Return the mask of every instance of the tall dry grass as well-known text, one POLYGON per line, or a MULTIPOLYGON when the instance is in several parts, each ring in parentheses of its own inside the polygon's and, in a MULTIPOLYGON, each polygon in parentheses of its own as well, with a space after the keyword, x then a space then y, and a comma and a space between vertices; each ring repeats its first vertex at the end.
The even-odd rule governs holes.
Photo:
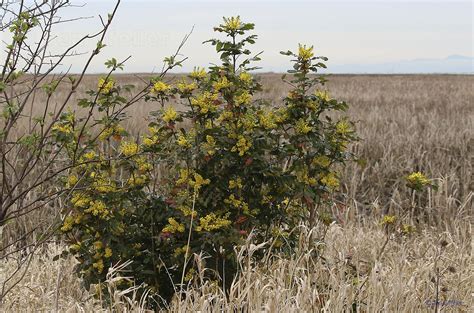
MULTIPOLYGON (((236 308, 252 311, 318 311, 337 312, 349 310, 356 294, 364 311, 415 312, 435 309, 425 302, 434 299, 437 289, 441 299, 456 301, 443 309, 469 312, 472 307, 472 231, 474 176, 474 93, 473 89, 474 75, 333 75, 327 86, 333 96, 347 101, 350 105, 349 115, 358 122, 357 126, 361 141, 351 148, 362 161, 350 164, 343 170, 342 191, 336 198, 337 204, 330 208, 336 217, 337 224, 331 226, 319 244, 325 247, 323 258, 313 258, 311 251, 315 242, 304 241, 291 259, 270 258, 266 264, 256 266, 243 256, 240 261, 246 266, 227 299, 215 286, 204 285, 187 293, 181 302, 172 304, 171 311, 231 311, 236 308), (377 221, 384 214, 396 214, 402 222, 416 225, 419 231, 412 236, 392 238, 380 254, 387 235, 377 221), (405 185, 404 176, 413 171, 422 171, 437 182, 439 189, 415 198, 405 185), (437 287, 433 280, 436 273, 435 267, 445 270, 437 287), (449 243, 444 249, 440 245, 442 239, 449 243)), ((101 304, 81 288, 71 269, 75 261, 70 258, 53 262, 52 258, 62 248, 61 243, 51 243, 44 247, 39 247, 23 280, 4 301, 1 311, 102 311, 101 304)), ((58 220, 58 210, 62 204, 57 204, 25 216, 3 227, 1 235, 3 244, 35 228, 40 220, 44 228, 58 220)), ((259 96, 278 102, 290 88, 280 81, 280 75, 263 73, 260 77, 265 88, 259 96)), ((129 114, 128 127, 138 133, 146 128, 146 113, 158 109, 153 103, 138 103, 129 114)), ((125 295, 115 294, 116 310, 140 310, 140 299, 134 299, 132 289, 125 295)), ((1 260, 0 276, 8 274, 22 258, 22 254, 15 254, 1 260)), ((75 100, 83 96, 85 90, 95 87, 98 76, 87 76, 84 86, 75 94, 75 100)), ((120 82, 141 85, 140 79, 132 75, 118 76, 120 82)), ((41 109, 42 100, 39 96, 32 105, 32 113, 41 109)), ((56 102, 68 87, 60 86, 56 102)), ((320 225, 316 232, 324 232, 324 226, 320 225)))

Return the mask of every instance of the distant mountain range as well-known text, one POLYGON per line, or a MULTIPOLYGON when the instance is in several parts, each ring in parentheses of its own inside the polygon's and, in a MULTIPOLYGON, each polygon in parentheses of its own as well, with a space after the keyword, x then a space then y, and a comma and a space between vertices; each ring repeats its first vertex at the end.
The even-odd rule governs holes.
POLYGON ((444 59, 418 59, 376 64, 352 64, 334 65, 328 64, 328 73, 368 73, 381 74, 424 73, 453 73, 474 74, 474 57, 458 55, 451 55, 444 59))

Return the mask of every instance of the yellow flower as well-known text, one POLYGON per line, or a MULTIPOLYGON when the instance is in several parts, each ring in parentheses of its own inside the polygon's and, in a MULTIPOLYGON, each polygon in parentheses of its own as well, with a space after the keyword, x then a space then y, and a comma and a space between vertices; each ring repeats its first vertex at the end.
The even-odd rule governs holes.
POLYGON ((101 259, 98 260, 98 261, 92 264, 94 269, 96 269, 98 273, 102 273, 102 272, 104 268, 103 260, 101 259))
POLYGON ((100 241, 95 241, 93 244, 93 245, 96 251, 97 250, 101 250, 103 247, 103 243, 100 241))
POLYGON ((330 172, 321 179, 321 183, 322 183, 328 187, 329 189, 334 190, 338 188, 340 183, 339 184, 339 180, 335 173, 331 172, 330 172))
POLYGON ((74 252, 75 252, 79 251, 81 247, 80 243, 78 244, 73 244, 69 247, 71 251, 72 250, 74 252))
POLYGON ((249 85, 252 81, 253 80, 252 75, 247 72, 242 72, 239 74, 239 78, 244 84, 249 85))
POLYGON ((73 129, 71 125, 69 124, 62 124, 56 123, 56 125, 55 123, 51 129, 52 131, 62 133, 68 135, 66 134, 71 134, 73 131, 73 129))
POLYGON ((189 76, 191 78, 197 80, 202 80, 206 78, 207 77, 207 73, 206 73, 205 69, 197 67, 196 66, 189 76))
POLYGON ((139 187, 145 185, 148 179, 149 178, 145 175, 133 175, 127 180, 127 184, 132 187, 139 187))
POLYGON ((72 187, 76 185, 78 181, 78 177, 76 175, 72 174, 68 176, 67 181, 67 186, 65 187, 69 188, 72 187))
POLYGON ((157 94, 163 94, 170 90, 171 87, 165 83, 161 81, 158 81, 154 83, 152 87, 151 92, 157 94))
POLYGON ((238 106, 242 105, 246 105, 250 104, 251 100, 252 100, 252 96, 246 91, 240 95, 235 97, 235 105, 238 106))
POLYGON ((198 192, 203 185, 207 185, 211 182, 210 181, 209 179, 204 179, 200 174, 196 173, 194 173, 194 181, 190 180, 189 183, 191 187, 193 187, 195 192, 198 192))
POLYGON ((149 147, 153 146, 158 143, 158 136, 154 135, 156 136, 149 136, 143 137, 143 141, 142 142, 145 147, 149 147))
POLYGON ((317 179, 313 177, 309 177, 308 170, 307 168, 304 168, 298 172, 296 174, 298 182, 303 183, 306 185, 313 186, 317 184, 317 179))
POLYGON ((232 147, 231 151, 233 152, 237 152, 238 151, 240 156, 242 156, 252 147, 252 143, 247 139, 243 136, 241 134, 238 138, 236 145, 232 147))
POLYGON ((91 201, 91 200, 86 194, 79 192, 75 192, 72 197, 71 202, 74 206, 80 208, 84 208, 88 206, 91 201))
POLYGON ((232 85, 225 76, 223 76, 217 81, 213 83, 213 88, 214 88, 216 92, 229 87, 232 85))
POLYGON ((99 177, 93 182, 92 187, 97 191, 103 193, 113 192, 116 191, 116 186, 114 182, 109 179, 103 178, 104 177, 99 177))
POLYGON ((397 219, 397 217, 395 216, 386 215, 384 216, 383 217, 381 223, 383 225, 390 225, 395 223, 397 219))
POLYGON ((201 231, 211 231, 220 229, 225 227, 231 225, 231 221, 227 219, 229 214, 227 214, 224 218, 218 217, 215 213, 211 213, 201 218, 200 217, 199 224, 196 228, 196 231, 200 232, 201 231))
POLYGON ((315 101, 308 101, 306 104, 306 105, 310 110, 315 111, 319 108, 319 106, 317 102, 315 101))
POLYGON ((320 155, 322 156, 318 156, 313 159, 313 164, 321 167, 326 168, 331 164, 331 160, 326 156, 324 155, 320 155))
POLYGON ((177 87, 180 93, 185 94, 189 94, 194 90, 198 87, 197 86, 195 82, 188 84, 183 80, 177 84, 177 87))
POLYGON ((83 156, 85 160, 91 160, 95 158, 97 156, 95 152, 94 151, 90 151, 90 152, 85 153, 83 156))
POLYGON ((105 250, 104 256, 105 258, 109 258, 113 255, 112 250, 112 248, 111 250, 108 246, 105 250))
POLYGON ((316 97, 317 97, 322 100, 326 102, 331 100, 331 98, 328 92, 329 91, 323 90, 317 90, 315 93, 316 97))
POLYGON ((428 185, 430 182, 430 181, 425 175, 420 172, 415 172, 407 176, 408 186, 413 189, 419 190, 424 186, 428 185))
POLYGON ((110 212, 108 211, 106 206, 105 203, 100 200, 90 201, 90 207, 87 209, 83 211, 86 213, 90 213, 95 216, 99 216, 100 218, 105 219, 107 218, 110 212))
POLYGON ((214 93, 206 92, 198 96, 195 98, 191 98, 191 105, 199 107, 199 111, 201 114, 205 114, 209 112, 216 112, 218 107, 216 103, 215 103, 218 98, 218 94, 214 93))
POLYGON ((64 221, 62 228, 61 226, 61 231, 63 232, 67 232, 71 230, 73 226, 74 222, 74 220, 72 216, 67 216, 64 221))
POLYGON ((176 180, 177 185, 182 185, 188 183, 189 173, 188 169, 180 169, 180 175, 177 181, 176 180))
POLYGON ((173 107, 168 107, 164 112, 162 116, 163 120, 168 123, 174 121, 179 116, 173 107))
POLYGON ((233 189, 235 188, 242 189, 243 187, 241 178, 238 178, 234 180, 229 180, 229 189, 233 189))
POLYGON ((303 119, 299 119, 296 123, 295 128, 296 132, 300 134, 306 134, 312 131, 312 127, 308 125, 308 123, 303 119))
POLYGON ((281 123, 285 122, 288 118, 289 116, 288 112, 286 108, 281 108, 277 110, 275 114, 275 122, 277 123, 281 123))
POLYGON ((270 111, 266 112, 265 111, 260 114, 259 115, 259 122, 262 127, 268 130, 273 129, 277 127, 277 125, 275 121, 276 120, 275 116, 272 111, 271 113, 270 111))
POLYGON ((310 60, 314 55, 313 50, 313 46, 307 48, 306 45, 303 45, 299 44, 298 56, 301 60, 306 61, 310 60))
POLYGON ((187 147, 187 148, 191 147, 191 143, 190 143, 185 135, 181 134, 180 134, 177 139, 177 144, 182 147, 187 147))
POLYGON ((182 254, 184 254, 188 252, 188 256, 190 251, 189 250, 188 245, 184 245, 183 247, 179 247, 174 250, 174 256, 177 257, 182 254))
POLYGON ((108 94, 114 86, 114 81, 110 78, 107 79, 107 80, 104 78, 100 78, 98 82, 98 88, 101 94, 108 94))
POLYGON ((162 231, 162 232, 166 232, 173 233, 179 232, 183 233, 185 231, 185 227, 184 224, 178 222, 173 218, 172 217, 167 219, 169 224, 164 227, 162 231))
POLYGON ((204 147, 207 151, 207 154, 211 156, 215 154, 216 145, 216 141, 213 136, 207 135, 206 136, 206 144, 205 142, 204 147))
POLYGON ((132 142, 127 142, 125 141, 121 143, 119 150, 121 153, 127 157, 129 157, 135 155, 139 152, 139 147, 136 143, 132 142))
POLYGON ((401 232, 406 235, 408 235, 414 232, 415 232, 416 228, 414 226, 407 224, 403 224, 401 228, 401 232))
POLYGON ((343 135, 348 133, 351 131, 350 126, 350 124, 345 120, 341 120, 336 123, 336 132, 339 134, 343 135))
POLYGON ((225 25, 224 23, 224 28, 229 31, 233 31, 232 32, 237 30, 240 29, 241 25, 242 25, 241 23, 240 16, 236 16, 238 17, 224 18, 225 25))
POLYGON ((152 170, 153 166, 152 164, 148 163, 146 158, 142 157, 138 158, 137 157, 136 161, 138 168, 139 171, 142 172, 147 172, 151 170, 152 170))

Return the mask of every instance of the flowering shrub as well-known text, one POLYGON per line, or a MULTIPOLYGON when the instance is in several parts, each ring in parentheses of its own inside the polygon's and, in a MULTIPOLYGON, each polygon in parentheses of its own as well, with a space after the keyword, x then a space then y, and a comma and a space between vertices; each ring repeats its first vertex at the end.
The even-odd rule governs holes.
POLYGON ((81 100, 80 104, 102 113, 94 127, 86 130, 79 127, 73 112, 56 125, 57 139, 82 148, 68 154, 74 166, 64 183, 71 190, 70 211, 61 229, 71 243, 71 250, 80 262, 77 269, 87 285, 100 284, 110 266, 121 261, 134 260, 129 269, 137 283, 144 283, 166 300, 172 296, 177 286, 193 279, 194 265, 190 255, 205 253, 209 279, 225 278, 228 285, 237 271, 234 261, 234 249, 252 232, 259 243, 273 238, 275 247, 284 251, 292 246, 299 234, 290 231, 303 221, 313 223, 318 218, 327 219, 324 214, 318 215, 317 209, 339 185, 337 167, 351 157, 346 148, 355 138, 353 124, 346 118, 335 120, 327 112, 345 110, 348 105, 331 98, 327 91, 317 88, 324 84, 324 79, 314 75, 327 58, 314 56, 313 47, 300 45, 297 52, 281 52, 292 58, 293 65, 288 82, 294 87, 280 105, 253 98, 262 86, 249 72, 255 69, 251 63, 259 60, 259 54, 252 56, 248 46, 255 42, 257 35, 246 35, 255 25, 242 22, 239 17, 231 17, 214 29, 226 38, 209 40, 220 56, 221 64, 211 67, 208 72, 198 67, 188 77, 172 85, 159 77, 151 80, 145 99, 159 105, 160 109, 152 113, 148 132, 139 139, 132 139, 121 125, 123 118, 121 105, 125 102, 120 95, 122 88, 110 77, 102 78, 98 84, 98 90, 89 92, 90 99, 81 100), (178 113, 168 101, 177 97, 187 108, 178 113))

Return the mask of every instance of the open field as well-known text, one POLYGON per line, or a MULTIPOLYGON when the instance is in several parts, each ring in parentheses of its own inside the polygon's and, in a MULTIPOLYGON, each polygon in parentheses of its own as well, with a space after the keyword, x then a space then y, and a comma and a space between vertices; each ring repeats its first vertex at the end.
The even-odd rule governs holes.
MULTIPOLYGON (((200 286, 186 295, 180 304, 174 303, 171 311, 210 311, 239 309, 251 311, 288 312, 318 311, 337 312, 348 311, 355 300, 361 301, 361 312, 408 312, 433 311, 437 293, 444 311, 469 312, 473 307, 472 226, 474 195, 474 75, 333 75, 327 85, 332 96, 347 101, 350 106, 349 115, 358 122, 357 127, 361 141, 351 147, 362 161, 346 165, 342 177, 342 188, 335 198, 337 204, 330 208, 337 222, 329 227, 320 224, 312 231, 324 240, 315 243, 303 237, 299 249, 292 259, 286 260, 270 257, 265 264, 257 266, 243 255, 240 259, 244 269, 227 299, 215 287, 208 285, 200 286), (411 209, 412 194, 405 184, 405 175, 420 170, 439 185, 438 191, 430 190, 417 200, 418 208, 416 212, 411 209), (398 215, 401 223, 415 226, 415 231, 408 235, 396 234, 389 236, 379 222, 384 214, 398 215), (312 250, 318 245, 325 246, 323 258, 313 258, 312 250)), ((82 289, 72 270, 73 258, 52 262, 53 256, 59 253, 62 243, 54 241, 38 251, 24 279, 6 298, 0 311, 100 311, 100 304, 82 289)), ((35 212, 5 226, 2 232, 2 241, 26 233, 40 220, 53 224, 56 211, 35 212)), ((289 90, 277 74, 260 74, 264 88, 259 97, 278 102, 289 90)), ((137 103, 130 112, 127 128, 139 133, 145 129, 147 112, 159 109, 148 103, 137 103)), ((124 308, 139 311, 140 303, 128 303, 133 297, 132 293, 113 298, 117 310, 124 308)), ((21 256, 13 255, 1 261, 0 276, 10 272, 21 256)), ((74 98, 79 99, 85 90, 96 87, 98 76, 90 75, 74 98)), ((143 84, 133 75, 117 76, 119 83, 143 84)), ((36 98, 32 111, 41 110, 42 98, 36 98)), ((61 100, 62 86, 53 101, 61 100)), ((112 277, 109 283, 113 291, 112 277)))

